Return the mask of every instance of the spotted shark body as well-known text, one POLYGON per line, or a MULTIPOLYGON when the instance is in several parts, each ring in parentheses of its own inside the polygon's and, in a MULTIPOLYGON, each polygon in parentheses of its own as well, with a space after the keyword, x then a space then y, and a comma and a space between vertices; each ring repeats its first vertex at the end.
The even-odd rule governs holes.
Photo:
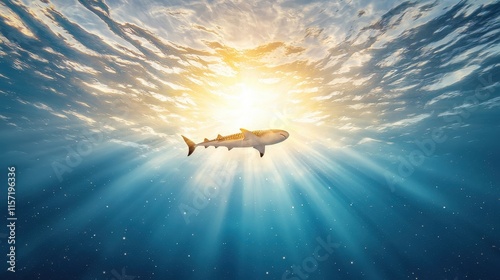
POLYGON ((275 144, 283 141, 289 137, 289 133, 283 130, 276 129, 262 130, 251 131, 241 128, 241 133, 238 133, 225 136, 218 135, 215 139, 211 140, 205 138, 204 141, 197 144, 186 137, 181 135, 188 146, 188 156, 190 156, 198 146, 203 146, 206 148, 210 146, 217 148, 221 146, 227 147, 227 149, 252 147, 259 151, 261 158, 265 152, 265 146, 275 144))

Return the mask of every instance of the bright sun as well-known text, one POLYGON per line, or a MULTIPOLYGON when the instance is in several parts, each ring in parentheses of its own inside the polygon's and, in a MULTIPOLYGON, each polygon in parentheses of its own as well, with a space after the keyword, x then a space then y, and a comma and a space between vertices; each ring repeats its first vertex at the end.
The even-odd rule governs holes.
POLYGON ((213 107, 215 111, 213 115, 217 122, 224 126, 224 130, 238 131, 238 128, 242 127, 247 128, 252 130, 257 129, 268 129, 270 124, 269 121, 276 112, 276 106, 275 101, 276 95, 267 89, 257 85, 250 85, 246 83, 239 83, 228 88, 228 92, 223 93, 221 103, 213 107))

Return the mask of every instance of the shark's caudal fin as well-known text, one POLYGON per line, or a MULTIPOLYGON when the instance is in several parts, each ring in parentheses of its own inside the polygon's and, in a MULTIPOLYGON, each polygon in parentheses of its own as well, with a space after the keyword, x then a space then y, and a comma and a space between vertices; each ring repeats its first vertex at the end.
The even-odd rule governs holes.
POLYGON ((186 137, 182 135, 181 135, 188 146, 188 156, 190 156, 194 151, 196 147, 196 144, 192 141, 186 137))

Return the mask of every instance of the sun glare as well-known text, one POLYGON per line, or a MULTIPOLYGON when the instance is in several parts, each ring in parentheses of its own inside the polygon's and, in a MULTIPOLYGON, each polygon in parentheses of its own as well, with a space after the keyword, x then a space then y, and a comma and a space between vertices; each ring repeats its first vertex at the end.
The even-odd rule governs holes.
POLYGON ((216 123, 221 125, 221 129, 230 132, 238 129, 242 127, 252 130, 261 129, 268 129, 270 124, 269 120, 278 113, 276 103, 278 93, 273 93, 271 89, 257 84, 250 84, 241 82, 224 90, 219 104, 215 104, 211 108, 215 111, 213 115, 216 123))
POLYGON ((266 111, 262 110, 265 105, 266 98, 264 94, 253 88, 249 85, 243 84, 238 84, 239 92, 236 96, 236 101, 234 107, 234 114, 238 115, 241 117, 237 120, 246 125, 257 125, 259 120, 259 116, 262 116, 266 111))

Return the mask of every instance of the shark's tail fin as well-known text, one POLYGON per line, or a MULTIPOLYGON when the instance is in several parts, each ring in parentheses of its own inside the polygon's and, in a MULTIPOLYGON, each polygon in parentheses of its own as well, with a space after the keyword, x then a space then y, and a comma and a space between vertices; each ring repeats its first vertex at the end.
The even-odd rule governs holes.
POLYGON ((188 156, 190 156, 194 151, 196 147, 196 144, 192 141, 186 137, 182 135, 181 135, 188 146, 189 151, 188 152, 188 156))

